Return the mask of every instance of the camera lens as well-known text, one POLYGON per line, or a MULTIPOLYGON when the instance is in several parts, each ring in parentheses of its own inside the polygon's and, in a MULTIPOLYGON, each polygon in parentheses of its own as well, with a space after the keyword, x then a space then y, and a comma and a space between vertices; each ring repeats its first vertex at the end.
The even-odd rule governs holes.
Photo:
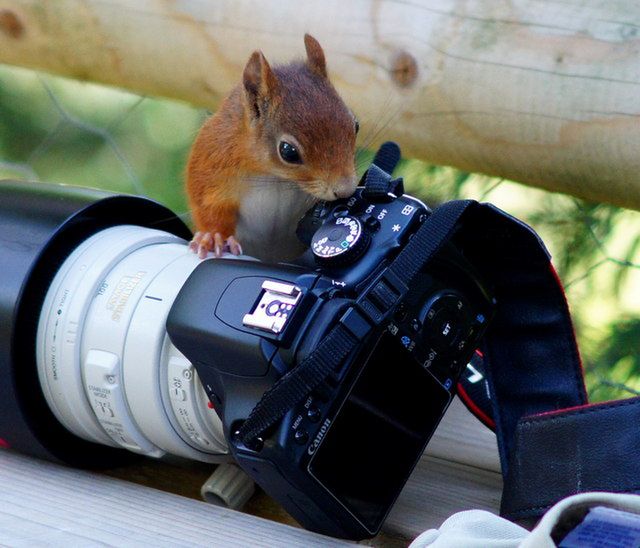
POLYGON ((39 378, 47 403, 59 421, 69 430, 86 440, 129 450, 154 457, 170 454, 208 462, 226 460, 228 452, 220 421, 214 410, 209 408, 208 400, 193 366, 173 345, 166 334, 165 325, 169 310, 178 292, 199 261, 195 254, 189 252, 183 240, 168 233, 138 226, 122 225, 103 230, 83 242, 62 264, 48 290, 39 321, 37 335, 37 362, 39 378))

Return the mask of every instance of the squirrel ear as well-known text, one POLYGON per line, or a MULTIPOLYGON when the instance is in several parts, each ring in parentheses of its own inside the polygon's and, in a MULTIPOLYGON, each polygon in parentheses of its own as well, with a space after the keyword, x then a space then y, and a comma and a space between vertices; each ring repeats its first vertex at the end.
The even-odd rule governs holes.
POLYGON ((326 64, 324 52, 321 46, 317 40, 309 34, 305 34, 304 41, 307 54, 307 64, 312 70, 321 76, 327 77, 326 64))
POLYGON ((243 76, 243 85, 247 101, 255 117, 259 117, 276 92, 278 85, 278 81, 276 76, 261 51, 254 51, 247 63, 244 69, 243 76))

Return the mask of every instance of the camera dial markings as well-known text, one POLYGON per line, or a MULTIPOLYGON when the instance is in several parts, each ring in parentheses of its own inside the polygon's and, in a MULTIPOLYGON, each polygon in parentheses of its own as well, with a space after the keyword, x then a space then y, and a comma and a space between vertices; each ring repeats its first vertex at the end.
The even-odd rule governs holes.
POLYGON ((311 246, 312 252, 319 264, 344 264, 357 260, 367 248, 370 242, 370 234, 361 221, 356 216, 346 215, 334 219, 330 222, 323 225, 316 231, 311 240, 311 246))

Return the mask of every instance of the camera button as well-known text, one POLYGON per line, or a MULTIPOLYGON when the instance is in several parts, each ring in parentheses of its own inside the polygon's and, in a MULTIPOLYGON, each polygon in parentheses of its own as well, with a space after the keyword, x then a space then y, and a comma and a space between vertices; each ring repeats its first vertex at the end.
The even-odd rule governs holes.
POLYGON ((310 407, 307 412, 307 415, 310 421, 315 423, 319 421, 321 417, 321 414, 319 409, 315 407, 310 407))
POLYGON ((303 430, 297 430, 295 433, 294 438, 295 442, 301 445, 303 445, 308 441, 309 437, 307 431, 303 430))
POLYGON ((368 227, 371 231, 375 232, 379 229, 381 225, 378 219, 370 215, 366 215, 360 220, 362 220, 364 225, 368 227))
POLYGON ((346 206, 342 205, 335 208, 333 214, 336 218, 345 216, 349 214, 350 212, 349 208, 346 206))
POLYGON ((425 335, 430 343, 440 352, 449 353, 463 350, 469 337, 470 321, 467 304, 461 296, 454 294, 446 294, 435 299, 429 308, 423 316, 425 324, 425 335))

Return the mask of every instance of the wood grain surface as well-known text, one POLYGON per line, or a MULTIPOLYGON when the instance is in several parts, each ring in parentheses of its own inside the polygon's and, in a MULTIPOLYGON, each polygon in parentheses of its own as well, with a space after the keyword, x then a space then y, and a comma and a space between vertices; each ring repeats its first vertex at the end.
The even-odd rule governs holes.
MULTIPOLYGON (((30 546, 34 543, 85 545, 137 545, 153 543, 158 546, 196 545, 293 546, 340 545, 340 541, 306 532, 274 501, 259 489, 241 513, 200 502, 200 488, 213 470, 213 466, 194 462, 171 463, 142 459, 136 464, 99 473, 71 469, 20 455, 0 449, 0 545, 30 546)), ((429 448, 414 471, 378 536, 359 544, 393 548, 405 545, 424 530, 438 527, 451 513, 474 508, 498 512, 502 478, 495 468, 496 456, 495 436, 473 418, 457 399, 445 417, 429 448)), ((393 451, 384 445, 384 440, 380 440, 380 451, 393 451)))
POLYGON ((310 31, 325 47, 331 79, 362 121, 360 145, 371 146, 388 139, 398 140, 407 155, 597 200, 640 209, 640 63, 640 3, 623 0, 566 2, 551 0, 379 0, 278 1, 273 3, 199 0, 131 2, 127 0, 0 0, 0 62, 35 68, 80 79, 121 86, 145 94, 174 97, 214 109, 225 94, 240 80, 242 69, 252 51, 260 48, 271 62, 285 62, 304 54, 302 35, 310 31))

